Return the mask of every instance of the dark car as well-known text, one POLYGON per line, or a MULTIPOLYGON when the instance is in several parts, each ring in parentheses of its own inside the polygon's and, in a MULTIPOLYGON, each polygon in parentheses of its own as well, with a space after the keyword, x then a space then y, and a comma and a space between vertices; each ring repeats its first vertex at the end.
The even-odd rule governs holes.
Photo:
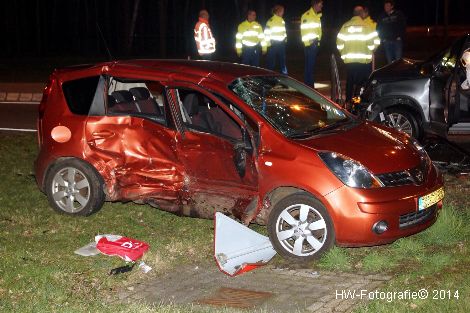
POLYGON ((442 135, 446 134, 449 127, 455 124, 470 121, 469 104, 470 96, 468 92, 461 89, 461 84, 465 79, 465 68, 460 61, 464 51, 470 47, 470 35, 465 35, 446 48, 425 61, 417 61, 406 59, 401 59, 375 71, 371 75, 361 94, 361 104, 362 112, 368 119, 378 121, 407 133, 416 138, 420 138, 428 131, 442 135))
POLYGON ((36 162, 36 179, 40 189, 45 192, 52 207, 59 212, 72 215, 89 215, 99 210, 105 201, 131 201, 154 206, 173 213, 195 217, 213 218, 215 212, 222 212, 233 216, 245 223, 255 222, 266 225, 273 245, 280 254, 291 259, 306 260, 316 257, 336 243, 351 246, 383 244, 424 230, 435 222, 444 196, 442 176, 418 143, 404 134, 375 123, 358 119, 310 88, 286 76, 258 68, 226 63, 178 60, 127 60, 56 70, 51 76, 39 108, 38 128, 39 152, 36 162))

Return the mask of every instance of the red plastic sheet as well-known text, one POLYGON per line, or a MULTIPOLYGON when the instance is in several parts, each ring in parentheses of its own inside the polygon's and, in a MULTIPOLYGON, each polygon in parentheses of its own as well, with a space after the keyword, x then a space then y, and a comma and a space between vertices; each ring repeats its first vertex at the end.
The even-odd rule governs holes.
POLYGON ((97 240, 97 249, 103 254, 112 256, 116 255, 128 262, 135 261, 141 258, 146 251, 148 250, 149 246, 147 243, 134 239, 126 237, 118 236, 103 236, 97 240))

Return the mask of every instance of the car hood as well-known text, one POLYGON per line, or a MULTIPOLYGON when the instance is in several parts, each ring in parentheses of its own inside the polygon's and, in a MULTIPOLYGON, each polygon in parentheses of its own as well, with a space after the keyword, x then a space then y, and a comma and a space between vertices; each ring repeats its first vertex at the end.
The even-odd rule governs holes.
POLYGON ((330 151, 342 154, 359 162, 375 174, 395 172, 413 168, 419 165, 420 161, 420 155, 405 135, 396 131, 371 122, 363 122, 357 126, 346 130, 340 130, 331 135, 320 136, 298 141, 304 146, 315 149, 317 151, 330 151))
POLYGON ((401 59, 379 69, 375 70, 370 78, 375 79, 381 82, 388 81, 396 81, 406 79, 413 79, 421 77, 420 70, 420 66, 424 61, 420 61, 408 59, 401 59))

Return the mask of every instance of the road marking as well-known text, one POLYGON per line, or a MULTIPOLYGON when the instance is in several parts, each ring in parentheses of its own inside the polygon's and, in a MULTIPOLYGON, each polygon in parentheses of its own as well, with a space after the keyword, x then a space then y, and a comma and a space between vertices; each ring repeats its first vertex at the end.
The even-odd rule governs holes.
POLYGON ((12 131, 29 132, 37 132, 37 130, 33 129, 24 129, 8 128, 0 128, 0 131, 12 131))
POLYGON ((41 103, 39 102, 23 101, 0 101, 0 104, 33 104, 38 105, 41 103))

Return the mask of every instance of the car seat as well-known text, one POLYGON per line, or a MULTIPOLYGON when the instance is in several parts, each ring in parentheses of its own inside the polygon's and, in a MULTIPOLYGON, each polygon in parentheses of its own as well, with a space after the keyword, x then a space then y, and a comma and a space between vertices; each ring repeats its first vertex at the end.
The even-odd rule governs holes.
POLYGON ((144 87, 133 87, 135 88, 130 88, 129 91, 132 95, 138 108, 139 108, 142 113, 146 113, 159 116, 159 115, 163 115, 158 105, 154 99, 152 98, 148 89, 144 87))
POLYGON ((134 101, 134 99, 130 91, 126 90, 117 90, 119 91, 114 91, 111 95, 115 100, 116 98, 116 104, 115 104, 111 107, 110 108, 111 112, 118 113, 131 113, 140 112, 134 101))
POLYGON ((213 127, 214 123, 213 118, 205 107, 202 95, 197 93, 190 93, 185 96, 183 103, 183 109, 187 123, 193 126, 202 130, 206 130, 213 131, 213 127))

